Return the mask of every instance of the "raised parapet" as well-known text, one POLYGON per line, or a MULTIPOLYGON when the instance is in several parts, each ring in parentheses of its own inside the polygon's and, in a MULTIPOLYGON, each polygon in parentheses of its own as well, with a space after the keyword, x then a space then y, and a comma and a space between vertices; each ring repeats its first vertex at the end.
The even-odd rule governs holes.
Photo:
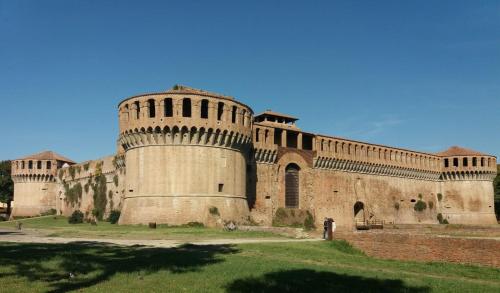
POLYGON ((211 206, 217 207, 222 218, 236 220, 246 217, 248 210, 245 192, 246 174, 248 155, 251 145, 253 111, 247 106, 229 97, 181 86, 176 87, 163 93, 146 94, 129 98, 119 103, 120 129, 119 145, 125 151, 126 169, 126 194, 120 220, 120 224, 132 224, 152 222, 174 224, 181 224, 195 221, 207 223, 210 216, 208 212, 211 206))
POLYGON ((12 161, 12 176, 14 183, 14 199, 12 217, 21 216, 35 216, 52 209, 56 209, 56 178, 58 170, 64 166, 74 165, 73 161, 55 153, 50 151, 46 151, 12 161))

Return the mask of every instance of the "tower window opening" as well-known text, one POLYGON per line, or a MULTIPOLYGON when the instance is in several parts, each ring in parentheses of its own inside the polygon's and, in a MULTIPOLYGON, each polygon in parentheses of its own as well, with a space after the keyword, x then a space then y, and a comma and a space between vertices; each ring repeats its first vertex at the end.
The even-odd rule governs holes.
POLYGON ((481 158, 481 167, 484 167, 485 161, 484 163, 484 158, 481 158))
POLYGON ((218 104, 217 111, 217 120, 222 120, 223 113, 224 109, 224 104, 223 102, 219 102, 218 104))
POLYGON ((256 134, 255 141, 258 142, 259 142, 260 130, 258 127, 256 130, 256 134))
POLYGON ((25 169, 25 161, 21 161, 21 169, 25 169))
POLYGON ((37 169, 42 169, 42 162, 41 161, 37 161, 37 169))
POLYGON ((52 166, 51 161, 47 161, 46 164, 46 169, 51 169, 51 164, 52 166))
POLYGON ((466 167, 468 166, 468 158, 465 158, 464 156, 463 161, 463 166, 466 167))
POLYGON ((129 120, 129 106, 127 103, 125 106, 124 120, 127 121, 129 120))
POLYGON ((231 121, 232 123, 236 123, 237 108, 236 106, 232 106, 232 116, 231 121))
POLYGON ((172 117, 173 115, 173 107, 172 98, 167 98, 165 99, 164 100, 164 117, 172 117))
POLYGON ((246 123, 245 124, 246 116, 245 118, 246 114, 246 110, 243 109, 242 112, 241 123, 244 127, 246 123))
POLYGON ((28 161, 28 169, 33 169, 33 161, 29 160, 31 161, 28 161))
POLYGON ((201 110, 200 117, 204 119, 208 119, 208 104, 208 100, 204 99, 201 102, 201 110))
POLYGON ((449 159, 444 159, 444 167, 447 168, 449 167, 449 159))
POLYGON ((472 166, 475 167, 477 166, 477 159, 478 158, 474 157, 472 159, 472 166))
POLYGON ((139 101, 135 101, 134 103, 136 112, 136 119, 139 119, 140 117, 140 103, 139 101))
POLYGON ((183 117, 191 117, 191 99, 188 98, 184 98, 183 101, 183 105, 182 109, 183 117))
POLYGON ((281 141, 282 143, 281 139, 282 131, 281 129, 275 128, 274 131, 274 144, 278 146, 281 146, 281 141))
POLYGON ((458 158, 453 158, 453 165, 454 167, 458 167, 459 164, 458 163, 459 159, 458 161, 458 158))
POLYGON ((156 116, 155 101, 156 100, 150 99, 149 98, 148 103, 149 117, 152 118, 154 118, 156 116))
POLYGON ((265 130, 264 137, 264 142, 267 143, 268 141, 269 130, 265 130))
POLYGON ((223 192, 224 184, 223 183, 219 183, 218 186, 218 192, 221 192, 219 193, 223 192))

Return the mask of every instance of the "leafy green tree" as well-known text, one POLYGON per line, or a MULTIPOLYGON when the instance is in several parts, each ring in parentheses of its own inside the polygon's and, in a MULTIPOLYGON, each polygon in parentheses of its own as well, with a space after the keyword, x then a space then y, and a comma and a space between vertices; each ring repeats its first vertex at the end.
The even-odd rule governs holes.
POLYGON ((0 164, 0 202, 8 204, 7 205, 7 212, 10 213, 10 206, 11 202, 13 199, 13 192, 14 188, 13 186, 13 182, 11 178, 11 162, 9 161, 1 161, 0 164))

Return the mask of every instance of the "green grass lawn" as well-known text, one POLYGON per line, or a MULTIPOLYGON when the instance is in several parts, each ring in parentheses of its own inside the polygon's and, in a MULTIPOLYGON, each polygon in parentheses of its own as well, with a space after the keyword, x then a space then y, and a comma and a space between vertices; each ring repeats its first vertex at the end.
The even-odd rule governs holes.
MULTIPOLYGON (((69 224, 67 218, 59 216, 48 216, 44 217, 23 219, 16 222, 22 222, 23 229, 30 229, 51 237, 101 238, 116 239, 127 239, 136 240, 140 239, 149 240, 185 240, 192 241, 208 239, 224 239, 247 238, 285 238, 279 235, 265 232, 243 231, 234 231, 228 232, 221 229, 212 228, 180 227, 171 227, 164 225, 158 225, 157 229, 151 229, 144 225, 123 225, 111 224, 108 222, 99 222, 97 226, 93 226, 89 223, 77 224, 69 224)), ((16 226, 15 220, 8 222, 0 222, 0 228, 7 228, 14 229, 16 226)))
POLYGON ((421 263, 374 259, 366 256, 349 247, 344 241, 328 242, 299 242, 201 246, 187 245, 175 248, 125 247, 83 242, 76 242, 69 244, 32 244, 0 243, 0 270, 1 292, 64 292, 68 291, 101 292, 359 292, 500 292, 500 269, 440 263, 421 263))

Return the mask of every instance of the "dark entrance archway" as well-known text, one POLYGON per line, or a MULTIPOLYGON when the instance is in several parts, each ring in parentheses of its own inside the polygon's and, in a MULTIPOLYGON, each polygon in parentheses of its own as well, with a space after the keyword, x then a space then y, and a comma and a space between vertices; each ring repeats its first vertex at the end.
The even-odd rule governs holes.
POLYGON ((354 205, 353 210, 354 208, 354 217, 356 221, 363 221, 365 220, 364 211, 364 204, 363 202, 357 201, 354 205))
POLYGON ((285 208, 299 208, 299 174, 300 168, 297 164, 291 163, 285 169, 285 208))

